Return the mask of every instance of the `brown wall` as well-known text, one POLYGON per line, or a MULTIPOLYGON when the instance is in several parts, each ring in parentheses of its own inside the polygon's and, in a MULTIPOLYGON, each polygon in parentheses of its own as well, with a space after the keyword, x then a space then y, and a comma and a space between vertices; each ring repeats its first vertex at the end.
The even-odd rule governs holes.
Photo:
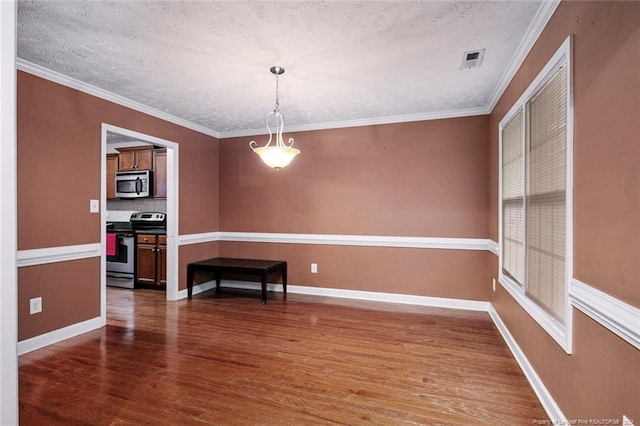
MULTIPOLYGON (((640 134, 640 24, 640 2, 583 2, 563 1, 491 115, 490 129, 491 237, 497 241, 498 141, 497 125, 567 36, 574 34, 574 277, 630 304, 640 307, 640 294, 638 290, 640 238, 637 213, 640 209, 640 144, 637 139, 640 134)), ((494 298, 494 305, 568 419, 589 418, 609 418, 621 420, 623 413, 637 421, 640 417, 640 383, 637 379, 640 368, 640 357, 637 350, 578 311, 574 310, 573 344, 574 354, 568 357, 504 290, 499 289, 494 298)), ((497 275, 497 259, 491 265, 493 277, 497 275)))
MULTIPOLYGON (((302 152, 287 168, 277 171, 267 168, 247 146, 252 137, 220 140, 220 231, 436 237, 487 238, 488 208, 488 121, 487 116, 302 132, 292 135, 302 152)), ((266 257, 286 259, 290 266, 290 283, 299 285, 478 300, 488 300, 490 288, 489 272, 490 258, 485 251, 444 250, 251 243, 220 243, 220 255, 266 257), (310 262, 318 263, 319 274, 310 274, 310 262)))
MULTIPOLYGON (((301 153, 288 167, 276 172, 266 167, 248 147, 250 137, 221 140, 220 188, 221 206, 220 226, 222 231, 275 232, 478 238, 487 238, 488 209, 487 198, 488 123, 487 116, 303 132, 292 134, 301 153)), ((264 135, 257 140, 264 142, 264 135)))
MULTIPOLYGON (((22 72, 18 72, 17 91, 18 120, 17 124, 18 250, 96 243, 101 239, 100 215, 89 213, 89 199, 101 199, 101 126, 103 122, 179 143, 180 174, 179 203, 179 233, 183 234, 218 231, 218 140, 211 137, 22 72)), ((19 322, 20 339, 28 338, 91 318, 99 316, 99 262, 82 261, 20 268, 18 288, 19 312, 28 312, 28 298, 43 295, 43 314, 21 316, 19 322), (91 308, 78 309, 76 305, 91 308)), ((197 246, 180 259, 200 258, 197 246)))
POLYGON ((18 268, 18 340, 20 341, 83 321, 99 317, 100 307, 100 258, 94 258, 18 268), (42 297, 42 312, 34 315, 29 314, 29 298, 42 297))
POLYGON ((264 258, 278 260, 286 260, 288 264, 288 284, 305 286, 435 297, 487 301, 490 297, 490 285, 488 281, 490 253, 484 251, 444 250, 404 248, 316 245, 300 244, 281 244, 220 242, 220 254, 229 257, 264 258), (310 274, 311 262, 318 264, 318 274, 310 274))

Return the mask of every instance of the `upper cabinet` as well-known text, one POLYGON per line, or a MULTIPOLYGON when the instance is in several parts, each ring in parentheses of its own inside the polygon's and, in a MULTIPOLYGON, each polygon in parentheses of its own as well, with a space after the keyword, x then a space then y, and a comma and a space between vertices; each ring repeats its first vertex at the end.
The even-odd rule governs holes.
POLYGON ((118 170, 118 166, 119 158, 118 154, 108 154, 106 163, 107 171, 107 180, 106 195, 107 199, 113 199, 117 198, 115 188, 115 175, 118 170))
POLYGON ((166 149, 153 149, 154 189, 154 198, 167 198, 167 154, 166 149))
POLYGON ((152 170, 153 164, 153 150, 151 146, 147 147, 123 148, 118 148, 119 154, 119 166, 118 171, 122 172, 129 171, 133 171, 152 170))
POLYGON ((115 178, 117 172, 139 171, 151 170, 154 172, 153 187, 153 198, 167 198, 167 152, 166 148, 155 148, 152 146, 143 146, 145 147, 117 148, 118 154, 107 154, 106 162, 107 172, 107 188, 106 186, 107 199, 117 199, 115 187, 115 178))

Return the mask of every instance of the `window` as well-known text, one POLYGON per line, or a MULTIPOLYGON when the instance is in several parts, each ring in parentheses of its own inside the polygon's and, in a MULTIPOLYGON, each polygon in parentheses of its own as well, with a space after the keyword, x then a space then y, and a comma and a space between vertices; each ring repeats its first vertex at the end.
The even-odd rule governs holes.
POLYGON ((500 123, 500 282, 529 313, 567 352, 571 352, 571 313, 568 297, 568 286, 572 269, 572 191, 571 166, 572 114, 570 90, 570 39, 568 39, 500 123))

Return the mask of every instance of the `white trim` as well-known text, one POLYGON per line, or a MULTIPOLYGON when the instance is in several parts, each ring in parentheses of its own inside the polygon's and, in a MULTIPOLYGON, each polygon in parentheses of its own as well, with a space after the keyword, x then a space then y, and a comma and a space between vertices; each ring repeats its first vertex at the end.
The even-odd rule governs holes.
POLYGON ((18 342, 18 355, 22 355, 35 350, 40 349, 45 347, 96 329, 103 327, 105 324, 100 317, 98 317, 70 325, 41 335, 18 342))
POLYGON ((210 232, 206 233, 188 234, 178 236, 178 246, 186 245, 203 243, 214 242, 220 241, 220 237, 219 232, 210 232))
MULTIPOLYGON (((246 233, 239 232, 211 232, 207 233, 180 235, 177 239, 177 246, 221 241, 242 242, 271 243, 334 245, 382 247, 469 250, 487 250, 496 254, 496 243, 488 239, 458 238, 408 237, 345 235, 313 234, 246 233)), ((79 245, 23 250, 17 251, 17 266, 22 267, 82 259, 101 256, 107 243, 101 237, 101 243, 94 243, 79 245)), ((168 245, 169 241, 169 229, 168 231, 168 245)))
POLYGON ((443 249, 476 250, 488 250, 489 246, 487 239, 454 238, 414 237, 392 236, 354 235, 310 234, 266 233, 220 232, 220 241, 255 242, 304 244, 338 245, 383 247, 422 248, 443 249))
POLYGON ((17 341, 18 318, 17 311, 17 274, 16 261, 17 239, 17 206, 16 147, 17 143, 16 122, 17 113, 16 102, 16 75, 15 68, 16 46, 16 0, 0 1, 0 181, 0 197, 2 204, 0 211, 0 392, 0 425, 18 425, 18 380, 17 341))
MULTIPOLYGON (((192 287, 192 295, 194 295, 205 292, 214 288, 216 285, 215 281, 208 281, 192 287)), ((178 300, 184 299, 188 297, 188 289, 179 290, 178 295, 178 300)), ((270 287, 267 288, 271 291, 270 287)))
POLYGON ((278 233, 228 232, 211 232, 210 233, 179 235, 179 245, 184 245, 219 241, 265 243, 294 244, 338 245, 355 246, 384 247, 417 248, 471 250, 493 250, 492 240, 477 238, 450 238, 428 237, 383 236, 363 235, 310 234, 278 233))
POLYGON ((490 305, 488 312, 497 328, 513 355, 524 374, 553 424, 569 424, 566 417, 561 410, 527 358, 492 305, 490 305))
POLYGON ((93 257, 97 257, 101 255, 101 243, 90 243, 88 244, 43 248, 38 249, 20 250, 17 253, 17 266, 22 267, 39 265, 60 262, 84 259, 93 257))
POLYGON ((500 256, 500 246, 498 242, 491 240, 489 240, 489 246, 488 250, 492 253, 497 256, 500 256))
MULTIPOLYGON (((340 298, 402 304, 407 304, 433 307, 488 312, 490 308, 490 302, 486 301, 479 301, 399 294, 378 292, 351 290, 340 289, 321 287, 316 287, 292 285, 287 285, 287 293, 340 298)), ((221 279, 221 287, 250 290, 260 290, 260 282, 228 280, 221 279)), ((193 295, 215 288, 215 281, 209 281, 193 287, 193 295)), ((282 284, 276 283, 267 283, 267 290, 271 292, 283 292, 283 288, 282 284)), ((187 289, 181 291, 182 298, 187 297, 187 289)))
MULTIPOLYGON (((102 122, 101 159, 101 198, 103 206, 106 206, 106 157, 107 133, 111 132, 130 137, 142 141, 167 148, 167 244, 167 272, 166 299, 170 301, 178 299, 179 274, 178 267, 179 258, 178 253, 178 236, 177 238, 179 215, 179 144, 168 140, 102 122)), ((106 320, 106 271, 101 267, 101 317, 106 320)), ((100 264, 106 264, 106 235, 101 232, 102 259, 100 264)), ((101 230, 106 227, 106 214, 104 208, 101 217, 101 230)))
MULTIPOLYGON (((257 129, 238 130, 222 132, 199 125, 148 106, 57 72, 22 59, 18 58, 16 62, 16 69, 65 86, 117 104, 207 135, 212 136, 218 139, 245 136, 252 136, 266 134, 266 128, 257 129)), ((389 124, 473 116, 490 114, 490 109, 486 108, 474 108, 426 113, 421 113, 341 121, 295 125, 286 127, 288 132, 298 132, 316 130, 355 127, 372 125, 389 124)))
POLYGON ((569 289, 571 281, 573 268, 573 110, 572 43, 572 37, 568 36, 551 58, 499 123, 498 132, 499 137, 498 158, 498 189, 499 245, 501 246, 503 238, 502 189, 502 130, 512 118, 549 79, 553 71, 563 64, 567 65, 567 108, 566 135, 567 139, 566 202, 566 221, 565 280, 567 287, 565 294, 565 321, 564 325, 560 323, 547 312, 526 296, 524 288, 503 273, 503 258, 499 255, 498 281, 521 306, 568 354, 572 354, 572 324, 573 318, 571 305, 569 301, 569 289))
POLYGON ((561 0, 546 0, 541 3, 540 7, 519 46, 510 63, 501 77, 499 82, 486 107, 487 110, 491 112, 494 108, 518 70, 519 70, 524 61, 558 6, 561 0))
POLYGON ((220 133, 202 126, 164 112, 97 87, 49 69, 19 58, 16 61, 16 69, 88 94, 131 109, 160 119, 216 138, 220 138, 220 133))
POLYGON ((567 354, 571 354, 571 344, 570 337, 572 333, 572 329, 567 325, 564 326, 532 300, 525 295, 523 288, 503 274, 500 269, 499 276, 499 282, 502 286, 520 305, 553 339, 559 345, 564 349, 567 354))
POLYGON ((486 312, 489 308, 491 302, 485 301, 479 301, 421 296, 389 293, 349 290, 328 288, 288 285, 287 288, 288 292, 302 294, 372 301, 402 304, 406 304, 444 308, 486 312))
POLYGON ((569 294, 572 305, 629 343, 633 345, 636 349, 640 349, 640 309, 624 302, 612 296, 582 282, 574 278, 571 283, 569 294))
MULTIPOLYGON (((286 131, 289 133, 294 132, 357 127, 366 126, 392 124, 433 120, 487 115, 492 111, 485 107, 483 108, 473 108, 435 112, 400 115, 349 120, 328 122, 314 123, 295 125, 287 125, 286 131)), ((220 139, 225 138, 251 136, 255 136, 267 134, 266 128, 237 130, 220 132, 220 139)))

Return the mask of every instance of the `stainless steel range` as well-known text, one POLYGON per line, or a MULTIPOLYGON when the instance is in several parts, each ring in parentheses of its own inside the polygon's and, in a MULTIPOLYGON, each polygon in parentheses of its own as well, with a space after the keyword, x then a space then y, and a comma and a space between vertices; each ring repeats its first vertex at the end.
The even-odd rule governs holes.
POLYGON ((130 221, 134 230, 153 230, 166 231, 166 213, 158 212, 139 212, 131 215, 130 221))
POLYGON ((116 287, 129 288, 134 289, 135 255, 135 234, 131 222, 108 222, 106 231, 107 235, 107 248, 106 265, 107 285, 116 287))
POLYGON ((134 289, 135 285, 135 265, 136 261, 135 250, 135 236, 136 232, 148 232, 152 231, 166 233, 166 214, 162 212, 139 212, 132 214, 128 222, 108 222, 106 231, 107 235, 107 254, 106 258, 107 282, 109 286, 134 289))

